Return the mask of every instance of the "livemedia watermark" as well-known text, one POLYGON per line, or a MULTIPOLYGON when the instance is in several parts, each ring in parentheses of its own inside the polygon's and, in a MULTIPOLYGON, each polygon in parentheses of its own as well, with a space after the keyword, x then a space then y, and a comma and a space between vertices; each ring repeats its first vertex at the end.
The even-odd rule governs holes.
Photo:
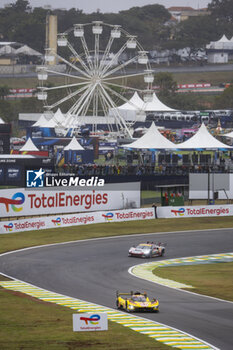
POLYGON ((104 179, 97 176, 93 176, 86 178, 80 176, 76 176, 73 174, 65 174, 62 177, 61 174, 46 173, 41 167, 39 170, 27 170, 26 175, 26 188, 35 189, 43 188, 60 187, 79 187, 83 189, 93 187, 104 187, 105 183, 104 179))

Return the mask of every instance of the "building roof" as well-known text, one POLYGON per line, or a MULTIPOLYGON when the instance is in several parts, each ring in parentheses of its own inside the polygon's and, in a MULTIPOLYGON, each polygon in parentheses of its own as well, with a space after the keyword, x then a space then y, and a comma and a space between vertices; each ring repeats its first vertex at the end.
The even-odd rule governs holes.
POLYGON ((180 11, 178 12, 183 11, 197 11, 193 8, 191 7, 187 7, 183 6, 185 7, 179 6, 174 6, 170 7, 166 10, 171 11, 180 11))
POLYGON ((11 45, 16 44, 16 42, 2 42, 1 40, 0 45, 0 46, 11 45))

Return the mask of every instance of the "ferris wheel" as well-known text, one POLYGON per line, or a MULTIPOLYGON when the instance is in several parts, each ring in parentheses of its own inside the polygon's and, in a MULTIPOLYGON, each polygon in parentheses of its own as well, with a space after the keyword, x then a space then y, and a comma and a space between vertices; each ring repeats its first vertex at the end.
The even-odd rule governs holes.
MULTIPOLYGON (((40 83, 38 95, 38 99, 43 100, 46 109, 52 111, 57 108, 65 108, 67 123, 62 125, 73 129, 79 125, 85 123, 86 117, 104 117, 109 119, 109 111, 111 110, 117 130, 125 133, 127 135, 131 137, 130 126, 121 115, 117 107, 120 104, 128 102, 130 95, 133 91, 144 92, 146 100, 151 93, 152 84, 154 79, 153 72, 150 66, 147 53, 139 43, 136 36, 130 34, 119 25, 113 25, 104 23, 100 21, 93 21, 95 22, 84 24, 76 24, 70 29, 63 33, 58 34, 57 43, 57 49, 46 48, 44 65, 37 67, 38 77, 40 83), (144 76, 145 89, 139 89, 128 85, 128 79, 139 75, 144 76), (62 78, 62 82, 55 86, 49 83, 50 78, 55 75, 62 78), (65 71, 59 71, 53 68, 52 61, 66 66, 65 71), (50 93, 53 98, 50 98, 50 93)), ((96 131, 97 127, 96 123, 92 123, 92 131, 96 131)))

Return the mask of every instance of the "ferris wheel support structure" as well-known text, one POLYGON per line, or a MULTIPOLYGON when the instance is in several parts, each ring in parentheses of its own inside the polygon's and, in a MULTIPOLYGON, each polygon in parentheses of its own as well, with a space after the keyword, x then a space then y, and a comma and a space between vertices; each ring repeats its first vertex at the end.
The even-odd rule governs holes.
MULTIPOLYGON (((100 116, 104 116, 109 122, 109 114, 112 110, 117 130, 124 133, 129 137, 131 137, 130 127, 132 123, 125 120, 121 114, 117 107, 117 103, 128 102, 127 95, 130 91, 142 93, 144 89, 135 88, 128 86, 127 79, 140 76, 144 76, 144 81, 146 84, 146 91, 152 91, 153 76, 153 72, 150 67, 147 55, 136 38, 117 25, 111 25, 98 21, 85 24, 77 24, 72 28, 58 35, 58 46, 66 47, 73 59, 72 63, 69 58, 65 58, 59 53, 47 47, 45 56, 46 62, 52 58, 65 64, 67 68, 67 72, 58 72, 49 65, 38 67, 38 77, 40 80, 40 99, 46 101, 49 94, 56 90, 63 92, 65 96, 54 102, 46 103, 46 107, 49 111, 68 103, 70 106, 66 109, 67 116, 73 115, 76 122, 74 122, 74 129, 79 123, 80 118, 85 122, 85 116, 93 116, 93 122, 92 131, 97 131, 97 123, 95 119, 100 116), (45 82, 51 74, 56 74, 66 79, 65 83, 55 86, 46 86, 45 82), (125 68, 135 63, 144 66, 144 71, 126 74, 125 68), (90 43, 88 46, 85 36, 86 31, 90 34, 90 30, 94 37, 94 48, 90 50, 90 43), (101 36, 104 29, 109 37, 104 50, 101 44, 101 36), (72 33, 79 43, 74 47, 70 40, 72 33), (126 60, 119 62, 122 55, 128 56, 126 60), (122 44, 117 44, 119 38, 122 44), (114 47, 117 43, 116 50, 114 47)), ((111 123, 106 123, 109 124, 109 129, 113 130, 111 123)))

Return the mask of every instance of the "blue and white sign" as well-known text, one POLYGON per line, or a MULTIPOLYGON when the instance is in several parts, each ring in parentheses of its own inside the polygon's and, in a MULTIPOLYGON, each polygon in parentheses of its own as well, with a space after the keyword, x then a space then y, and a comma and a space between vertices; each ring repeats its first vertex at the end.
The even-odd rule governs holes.
POLYGON ((36 188, 43 187, 44 185, 44 177, 45 171, 42 170, 42 167, 41 169, 37 171, 35 170, 27 170, 26 181, 26 187, 31 188, 36 188))

